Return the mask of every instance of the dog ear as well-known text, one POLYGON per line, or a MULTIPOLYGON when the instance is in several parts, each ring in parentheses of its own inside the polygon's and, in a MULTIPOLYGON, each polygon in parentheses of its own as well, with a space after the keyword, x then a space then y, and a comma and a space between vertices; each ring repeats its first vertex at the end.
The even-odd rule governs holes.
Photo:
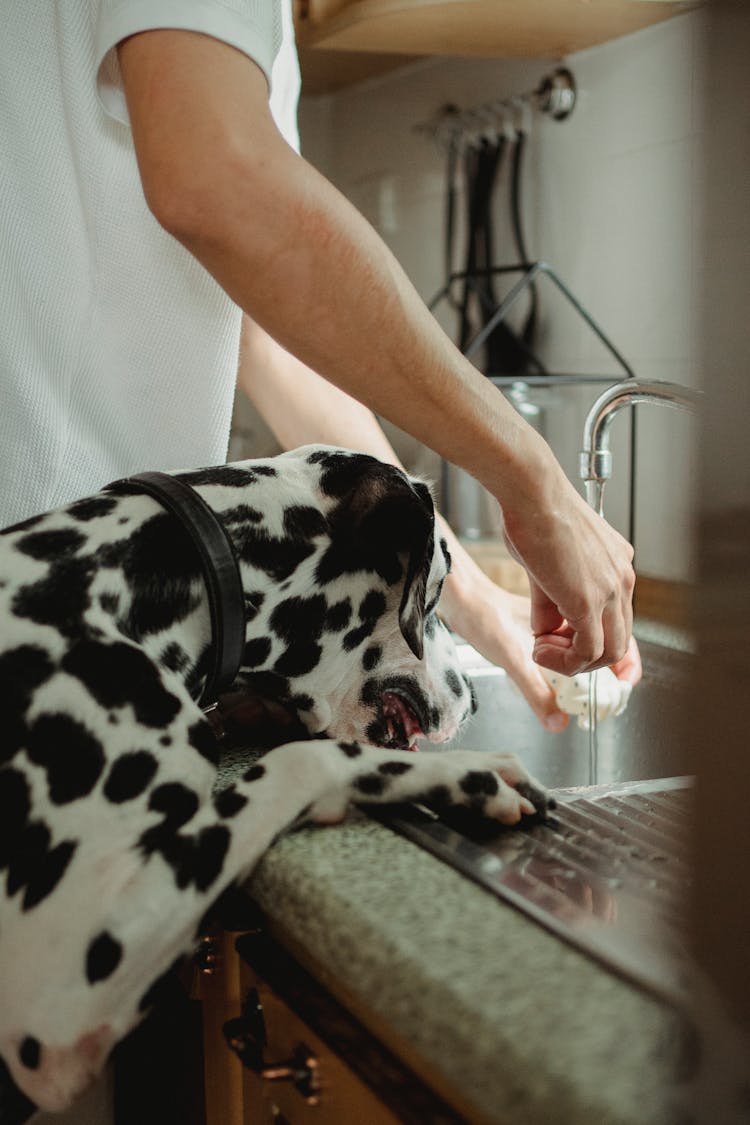
POLYGON ((321 484, 323 492, 339 496, 339 502, 328 518, 332 541, 318 567, 317 575, 324 583, 346 571, 358 569, 373 570, 391 585, 403 581, 402 596, 399 611, 399 624, 405 640, 416 657, 422 660, 424 647, 424 617, 427 583, 434 550, 434 507, 430 491, 424 483, 411 481, 401 470, 365 455, 333 454, 327 458, 321 484))
POLYGON ((405 580, 399 612, 399 622, 402 634, 414 655, 421 661, 424 651, 424 625, 427 585, 434 549, 434 506, 428 487, 420 482, 410 482, 417 503, 412 508, 411 539, 407 563, 405 580))

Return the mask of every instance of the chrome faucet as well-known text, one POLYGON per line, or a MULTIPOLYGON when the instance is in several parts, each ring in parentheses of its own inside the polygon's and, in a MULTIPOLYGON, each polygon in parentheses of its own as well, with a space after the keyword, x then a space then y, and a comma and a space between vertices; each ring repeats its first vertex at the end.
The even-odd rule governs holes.
POLYGON ((598 513, 602 515, 604 483, 612 476, 612 455, 609 446, 611 425, 617 412, 624 407, 647 402, 659 402, 672 407, 694 410, 702 398, 702 393, 676 383, 661 381, 645 381, 630 379, 613 386, 604 391, 593 404, 588 413, 584 424, 583 441, 583 450, 579 455, 579 476, 585 483, 587 501, 598 513))

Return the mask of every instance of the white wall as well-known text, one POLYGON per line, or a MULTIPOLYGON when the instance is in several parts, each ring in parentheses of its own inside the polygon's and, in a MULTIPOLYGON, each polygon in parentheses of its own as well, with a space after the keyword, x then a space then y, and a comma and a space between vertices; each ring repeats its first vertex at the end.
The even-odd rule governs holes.
MULTIPOLYGON (((580 87, 575 113, 563 124, 536 116, 528 152, 526 224, 530 255, 549 261, 601 324, 641 377, 700 383, 693 331, 698 270, 699 190, 702 171, 701 68, 704 15, 689 14, 565 59, 580 87)), ((428 300, 443 282, 444 156, 413 128, 448 101, 465 107, 533 89, 555 61, 438 59, 417 63, 386 77, 321 98, 304 99, 300 111, 303 149, 371 221, 399 258, 421 295, 428 300)), ((640 572, 680 580, 691 573, 690 517, 693 469, 691 422, 676 412, 648 406, 639 409, 637 562, 640 572)), ((619 375, 617 367, 566 306, 549 281, 540 284, 544 334, 543 355, 552 370, 619 375)), ((574 477, 584 413, 596 392, 567 390, 555 395, 548 413, 548 436, 567 471, 574 477)), ((617 419, 614 479, 608 490, 604 513, 619 527, 626 528, 627 422, 617 419)), ((401 445, 419 471, 437 472, 433 457, 401 445)), ((502 261, 516 260, 506 240, 502 261)), ((497 225, 503 230, 505 207, 497 225)))

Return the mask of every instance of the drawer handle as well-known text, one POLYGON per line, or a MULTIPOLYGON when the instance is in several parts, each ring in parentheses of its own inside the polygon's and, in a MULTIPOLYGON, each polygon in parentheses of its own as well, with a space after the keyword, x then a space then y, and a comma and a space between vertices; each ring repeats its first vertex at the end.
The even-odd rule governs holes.
POLYGON ((291 1058, 274 1062, 265 1062, 264 1051, 267 1041, 264 1014, 257 990, 253 988, 248 991, 243 1003, 240 1017, 228 1020, 223 1026, 223 1033, 228 1044, 246 1068, 256 1073, 262 1078, 272 1082, 289 1081, 305 1100, 308 1105, 318 1105, 320 1098, 320 1084, 319 1061, 313 1052, 302 1043, 297 1044, 291 1058))

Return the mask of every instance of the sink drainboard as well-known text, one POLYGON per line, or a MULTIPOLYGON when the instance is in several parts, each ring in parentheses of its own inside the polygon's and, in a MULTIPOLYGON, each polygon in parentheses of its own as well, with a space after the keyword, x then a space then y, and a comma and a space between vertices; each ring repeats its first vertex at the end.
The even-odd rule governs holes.
POLYGON ((680 1004, 687 991, 690 973, 687 912, 690 873, 688 834, 691 817, 691 778, 666 779, 555 791, 558 805, 549 821, 511 830, 461 808, 438 815, 418 805, 382 811, 377 818, 597 960, 663 999, 680 1004))

